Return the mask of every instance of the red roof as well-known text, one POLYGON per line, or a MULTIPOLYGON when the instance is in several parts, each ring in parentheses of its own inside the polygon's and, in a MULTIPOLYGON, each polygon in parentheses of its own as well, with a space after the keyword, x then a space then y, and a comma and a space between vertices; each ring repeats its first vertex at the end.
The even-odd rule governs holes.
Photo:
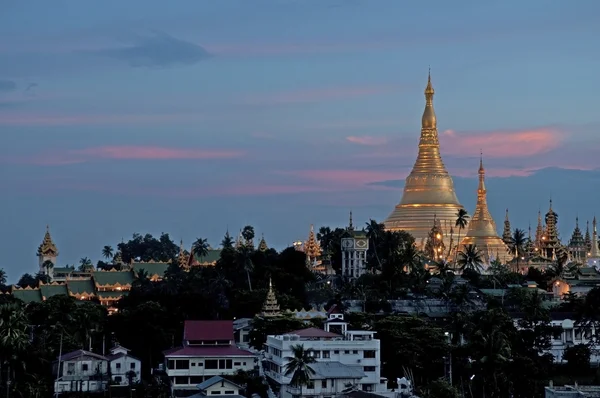
POLYGON ((197 320, 193 321, 189 320, 184 322, 184 340, 189 341, 206 341, 227 340, 232 341, 234 340, 233 321, 229 320, 221 321, 201 321, 197 320))
POLYGON ((203 357, 221 357, 234 356, 239 357, 241 356, 254 357, 255 355, 248 351, 242 350, 234 346, 220 347, 194 347, 187 346, 170 349, 164 352, 165 357, 178 356, 203 357))
POLYGON ((340 309, 337 304, 333 304, 327 312, 327 315, 336 314, 343 314, 343 313, 340 309))
POLYGON ((314 338, 325 337, 323 338, 330 337, 328 338, 342 337, 338 334, 326 331, 322 329, 311 327, 312 328, 307 328, 294 331, 287 333, 290 334, 297 335, 301 337, 314 338))

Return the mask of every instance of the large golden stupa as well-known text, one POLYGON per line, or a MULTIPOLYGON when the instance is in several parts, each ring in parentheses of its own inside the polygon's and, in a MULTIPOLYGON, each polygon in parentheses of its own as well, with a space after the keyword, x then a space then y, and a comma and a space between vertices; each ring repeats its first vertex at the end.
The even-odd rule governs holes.
POLYGON ((426 104, 422 119, 422 125, 417 159, 410 174, 406 179, 404 190, 400 203, 396 206, 384 223, 386 230, 405 230, 414 236, 417 245, 423 246, 431 230, 434 220, 437 220, 443 231, 443 237, 446 247, 450 244, 450 229, 455 225, 458 211, 464 207, 459 203, 455 192, 452 179, 445 167, 440 155, 440 147, 438 137, 436 117, 433 106, 434 91, 429 74, 427 86, 425 90, 426 104))
POLYGON ((464 245, 474 244, 479 250, 483 256, 485 263, 489 264, 492 259, 497 259, 504 265, 514 257, 509 254, 508 248, 504 242, 498 235, 495 223, 488 209, 487 202, 487 191, 485 185, 485 172, 481 156, 480 163, 478 172, 479 176, 479 183, 477 193, 477 202, 475 211, 468 225, 467 233, 461 244, 460 251, 464 245))

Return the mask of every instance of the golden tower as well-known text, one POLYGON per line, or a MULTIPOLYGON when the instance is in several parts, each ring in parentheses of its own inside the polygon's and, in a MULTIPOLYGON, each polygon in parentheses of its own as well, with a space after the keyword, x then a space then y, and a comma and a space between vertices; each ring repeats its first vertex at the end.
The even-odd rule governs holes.
POLYGON ((444 237, 448 240, 450 228, 455 225, 458 211, 464 207, 459 203, 455 192, 452 179, 446 169, 441 157, 437 128, 437 123, 433 105, 434 91, 429 74, 427 86, 425 90, 426 104, 422 119, 422 125, 417 159, 410 174, 406 179, 404 190, 400 203, 396 206, 384 223, 386 230, 396 231, 404 230, 412 234, 418 245, 422 246, 430 233, 434 215, 444 231, 444 237))
POLYGON ((263 305, 261 314, 260 315, 265 318, 269 318, 276 317, 281 315, 280 308, 275 295, 272 285, 271 279, 269 279, 269 288, 268 292, 267 297, 263 305))
MULTIPOLYGON (((496 257, 501 263, 505 264, 512 259, 508 251, 508 248, 503 240, 498 235, 495 223, 488 209, 487 200, 487 191, 485 185, 485 171, 482 161, 480 157, 479 176, 479 183, 477 193, 477 204, 471 220, 468 225, 467 233, 465 237, 462 241, 461 246, 472 244, 476 246, 484 256, 486 263, 490 263, 492 257, 496 257)), ((508 210, 506 218, 508 221, 508 210)))

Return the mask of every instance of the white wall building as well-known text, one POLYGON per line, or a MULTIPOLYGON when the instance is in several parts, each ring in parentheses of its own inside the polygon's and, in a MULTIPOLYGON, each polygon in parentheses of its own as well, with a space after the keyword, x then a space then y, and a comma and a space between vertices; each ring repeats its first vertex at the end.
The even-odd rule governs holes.
POLYGON ((53 372, 56 377, 54 385, 54 390, 59 393, 80 391, 81 392, 99 392, 104 391, 108 383, 108 360, 103 356, 84 350, 78 350, 63 355, 56 360, 53 365, 53 372))
POLYGON ((166 373, 170 377, 173 394, 176 396, 188 394, 190 390, 197 390, 197 385, 214 376, 233 374, 239 370, 249 371, 254 369, 256 357, 251 352, 240 349, 235 345, 233 321, 186 321, 184 325, 183 347, 171 349, 164 352, 166 373))
MULTIPOLYGON (((580 344, 588 344, 592 343, 592 337, 595 335, 593 326, 585 327, 581 325, 577 325, 575 321, 570 319, 565 319, 561 320, 552 320, 551 324, 555 327, 555 332, 552 337, 551 342, 551 347, 549 351, 554 357, 554 362, 558 363, 565 362, 563 359, 564 351, 567 347, 569 347, 580 344)), ((600 362, 600 356, 596 350, 591 350, 590 362, 595 363, 600 362)))
POLYGON ((107 356, 109 363, 111 379, 120 385, 129 385, 129 380, 134 384, 141 380, 141 361, 137 358, 129 354, 129 350, 120 346, 115 346, 110 351, 111 355, 107 356))
POLYGON ((310 328, 293 331, 286 334, 268 336, 265 345, 265 358, 263 365, 266 375, 281 386, 280 391, 282 397, 295 396, 313 396, 330 397, 339 393, 350 384, 363 391, 374 392, 383 392, 387 390, 387 379, 381 378, 380 343, 373 331, 349 331, 343 315, 335 307, 330 310, 324 329, 310 328), (314 366, 315 373, 312 384, 301 390, 290 388, 291 375, 286 376, 287 357, 293 357, 292 347, 296 345, 303 345, 306 350, 311 350, 318 363, 314 366))

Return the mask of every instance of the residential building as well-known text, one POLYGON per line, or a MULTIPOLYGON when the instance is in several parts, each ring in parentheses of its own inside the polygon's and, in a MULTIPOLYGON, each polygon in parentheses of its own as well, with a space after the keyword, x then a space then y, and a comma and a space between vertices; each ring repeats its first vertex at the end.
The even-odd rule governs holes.
POLYGON ((381 378, 380 341, 375 338, 376 331, 353 331, 347 330, 347 324, 344 320, 344 314, 334 305, 329 311, 327 320, 323 329, 309 328, 294 331, 281 335, 269 335, 265 344, 263 368, 267 376, 280 386, 281 396, 298 395, 331 397, 336 392, 341 392, 340 385, 350 383, 360 390, 371 392, 386 391, 387 379, 381 378), (293 347, 297 345, 302 345, 307 350, 311 351, 317 362, 311 366, 315 369, 314 388, 309 388, 298 391, 291 391, 289 387, 291 380, 291 375, 286 375, 287 358, 293 356, 293 347), (321 365, 321 363, 333 363, 330 365, 321 365))
POLYGON ((600 386, 579 386, 576 382, 574 385, 556 386, 556 388, 550 380, 550 385, 545 388, 545 398, 591 398, 593 397, 600 398, 600 386))
POLYGON ((129 354, 130 350, 121 346, 117 345, 110 350, 110 354, 107 358, 109 362, 110 373, 112 381, 121 385, 127 385, 136 383, 141 380, 141 361, 137 358, 129 354))
POLYGON ((235 343, 233 321, 186 321, 184 327, 183 346, 165 351, 165 366, 167 374, 171 381, 172 389, 174 396, 188 396, 197 391, 196 386, 214 376, 233 374, 239 370, 251 371, 255 366, 255 355, 248 351, 238 348, 235 343))
POLYGON ((53 364, 53 371, 55 378, 54 389, 56 393, 69 392, 97 392, 104 391, 108 383, 109 378, 108 367, 108 361, 106 357, 84 350, 78 350, 61 355, 53 364))
POLYGON ((214 376, 196 386, 198 390, 200 390, 198 394, 194 394, 192 398, 198 398, 210 396, 225 396, 229 398, 241 398, 242 387, 220 376, 214 376))

